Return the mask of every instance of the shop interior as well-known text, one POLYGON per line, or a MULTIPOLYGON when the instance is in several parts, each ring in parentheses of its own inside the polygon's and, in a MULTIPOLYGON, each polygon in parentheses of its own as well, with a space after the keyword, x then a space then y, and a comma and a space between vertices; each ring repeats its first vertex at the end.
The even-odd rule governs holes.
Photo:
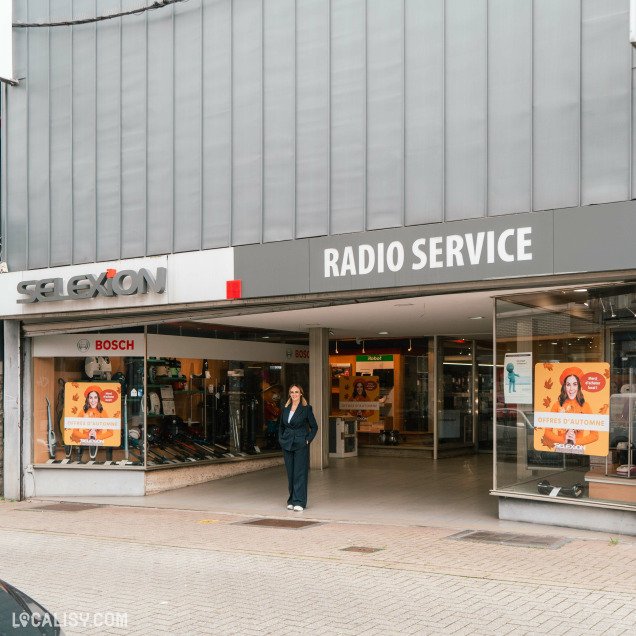
POLYGON ((277 420, 291 382, 309 387, 308 332, 312 326, 329 329, 329 456, 335 460, 359 457, 349 465, 362 469, 365 455, 390 460, 465 458, 463 468, 494 461, 493 494, 625 507, 636 505, 636 284, 616 283, 515 292, 495 297, 485 292, 373 302, 227 318, 220 322, 206 319, 185 323, 168 323, 135 328, 146 337, 168 337, 204 343, 214 340, 244 352, 235 356, 197 355, 196 345, 179 355, 179 345, 165 356, 148 349, 146 356, 104 356, 34 357, 33 362, 34 464, 160 469, 194 463, 212 463, 279 455, 277 420), (109 417, 120 420, 113 434, 77 424, 78 433, 63 426, 64 419, 93 408, 89 395, 96 384, 109 417), (574 375, 588 406, 568 413, 565 384, 574 375), (302 352, 281 358, 246 354, 266 342, 302 352), (528 360, 527 393, 523 394, 524 376, 508 369, 514 355, 528 360), (555 419, 564 412, 581 422, 582 429, 555 419), (332 428, 344 442, 332 447, 332 428))

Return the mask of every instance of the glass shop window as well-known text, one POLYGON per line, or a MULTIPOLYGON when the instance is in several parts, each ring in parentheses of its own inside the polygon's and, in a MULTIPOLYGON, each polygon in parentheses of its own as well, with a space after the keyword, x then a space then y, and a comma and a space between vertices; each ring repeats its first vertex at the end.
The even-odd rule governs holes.
POLYGON ((496 490, 573 500, 584 499, 615 502, 625 505, 636 505, 636 473, 634 447, 636 440, 636 350, 635 291, 628 285, 564 289, 499 298, 496 304, 497 366, 496 443, 496 490))

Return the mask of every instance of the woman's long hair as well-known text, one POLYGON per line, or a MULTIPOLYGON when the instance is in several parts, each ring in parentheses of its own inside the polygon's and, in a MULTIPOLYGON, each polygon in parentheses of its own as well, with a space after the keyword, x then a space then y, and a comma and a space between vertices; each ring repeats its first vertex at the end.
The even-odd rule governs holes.
POLYGON ((308 403, 304 397, 304 394, 303 389, 300 385, 296 384, 291 384, 288 390, 288 400, 285 404, 285 407, 289 406, 292 402, 291 396, 289 396, 289 393, 291 389, 295 387, 299 389, 301 396, 300 400, 300 404, 303 406, 307 406, 308 403))
POLYGON ((564 380, 562 385, 561 392, 558 399, 560 406, 563 406, 564 403, 568 398, 566 390, 566 385, 568 378, 572 377, 576 378, 577 382, 577 390, 576 401, 581 407, 585 401, 585 399, 582 393, 580 380, 578 376, 574 374, 569 374, 564 380))
MULTIPOLYGON (((86 398, 85 403, 83 408, 84 412, 85 413, 86 413, 90 410, 89 399, 90 396, 92 392, 98 393, 95 391, 91 391, 86 398)), ((97 394, 98 398, 98 402, 96 408, 100 413, 103 411, 103 407, 101 403, 101 399, 99 395, 100 394, 97 394)))

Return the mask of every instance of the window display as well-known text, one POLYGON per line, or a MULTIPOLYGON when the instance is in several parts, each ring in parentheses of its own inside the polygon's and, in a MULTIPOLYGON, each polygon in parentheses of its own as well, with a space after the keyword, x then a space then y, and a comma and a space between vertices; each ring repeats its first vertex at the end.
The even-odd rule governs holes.
POLYGON ((65 335, 34 338, 33 379, 34 437, 33 464, 114 467, 163 467, 280 452, 277 434, 284 383, 289 380, 308 383, 308 363, 283 363, 293 349, 307 351, 306 345, 295 345, 291 348, 283 343, 259 343, 195 338, 139 334, 117 334, 117 352, 125 351, 125 355, 77 356, 74 352, 105 354, 104 345, 112 335, 65 335), (256 350, 270 360, 213 359, 214 352, 235 354, 236 358, 253 356, 256 350), (211 355, 207 357, 195 357, 196 353, 211 355))
POLYGON ((633 308, 636 291, 629 285, 605 286, 596 288, 547 291, 501 298, 496 301, 497 369, 496 451, 496 490, 558 499, 607 501, 622 505, 636 504, 636 472, 633 455, 636 413, 636 325, 633 308), (503 389, 510 380, 506 364, 520 353, 532 357, 533 402, 514 402, 514 393, 503 389))

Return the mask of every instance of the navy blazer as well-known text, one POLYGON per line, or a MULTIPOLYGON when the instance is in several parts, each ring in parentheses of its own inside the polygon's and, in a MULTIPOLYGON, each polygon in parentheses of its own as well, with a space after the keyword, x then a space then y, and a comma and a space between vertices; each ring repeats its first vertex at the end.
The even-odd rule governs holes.
POLYGON ((307 405, 305 406, 299 405, 289 422, 289 413, 292 405, 283 408, 279 424, 278 436, 281 447, 287 451, 291 451, 300 450, 313 440, 318 430, 318 426, 311 406, 307 405))

